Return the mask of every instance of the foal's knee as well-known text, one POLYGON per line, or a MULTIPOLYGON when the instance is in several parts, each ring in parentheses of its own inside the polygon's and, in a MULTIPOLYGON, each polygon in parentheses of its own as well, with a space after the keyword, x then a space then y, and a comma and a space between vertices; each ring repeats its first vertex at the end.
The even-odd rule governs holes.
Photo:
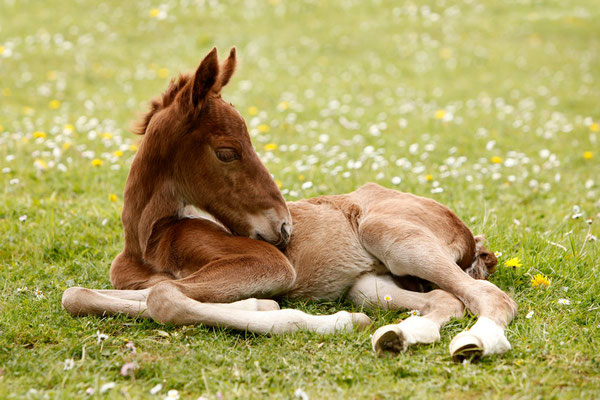
POLYGON ((174 286, 171 282, 166 281, 164 282, 160 282, 152 287, 149 292, 146 302, 147 310, 151 317, 155 320, 162 323, 170 322, 175 323, 179 323, 179 309, 176 303, 176 299, 180 297, 185 297, 174 286))

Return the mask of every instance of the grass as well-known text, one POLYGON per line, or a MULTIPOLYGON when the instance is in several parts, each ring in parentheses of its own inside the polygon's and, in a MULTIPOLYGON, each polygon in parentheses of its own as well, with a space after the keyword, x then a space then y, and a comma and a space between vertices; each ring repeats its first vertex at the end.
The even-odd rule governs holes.
MULTIPOLYGON (((3 189, 0 195, 0 398, 81 398, 92 387, 95 398, 163 398, 169 389, 178 389, 181 398, 293 398, 296 389, 302 389, 312 398, 597 398, 600 388, 600 301, 599 244, 588 235, 600 236, 600 147, 598 143, 600 116, 600 13, 595 1, 449 1, 402 3, 387 1, 219 1, 109 2, 4 0, 0 17, 0 162, 3 189), (506 333, 514 348, 509 353, 469 365, 453 364, 448 353, 449 338, 471 324, 473 319, 454 320, 443 329, 441 343, 416 347, 395 358, 376 359, 370 351, 370 332, 322 336, 306 332, 270 337, 197 326, 176 327, 122 317, 73 319, 60 308, 61 291, 73 285, 108 289, 108 265, 122 247, 121 194, 138 138, 128 132, 132 121, 178 72, 189 71, 216 44, 224 57, 229 47, 236 44, 242 64, 224 94, 246 118, 256 147, 288 200, 324 194, 348 192, 368 181, 435 198, 455 210, 474 232, 487 234, 490 248, 502 253, 498 270, 491 280, 514 297, 521 311, 506 333), (549 288, 533 288, 530 279, 539 272, 551 280, 549 288), (135 379, 118 374, 123 363, 135 361, 135 379), (505 261, 518 256, 522 267, 506 267, 505 261), (113 381, 117 386, 100 395, 100 386, 113 381), (64 360, 75 359, 75 368, 64 370, 64 360), (148 391, 160 382, 164 388, 154 396, 148 391), (135 356, 125 345, 132 340, 138 349, 135 356), (109 336, 98 344, 97 331, 109 336)), ((341 303, 284 302, 285 306, 323 314, 351 308, 341 303)), ((406 317, 406 312, 371 312, 377 326, 406 317)))

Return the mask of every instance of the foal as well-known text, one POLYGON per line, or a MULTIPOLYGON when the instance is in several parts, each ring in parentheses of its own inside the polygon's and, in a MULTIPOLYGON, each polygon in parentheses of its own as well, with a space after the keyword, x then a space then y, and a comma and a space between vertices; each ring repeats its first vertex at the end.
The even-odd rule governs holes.
POLYGON ((283 296, 316 299, 335 299, 347 293, 349 300, 360 306, 418 310, 422 314, 378 329, 373 336, 373 350, 397 352, 412 344, 438 341, 440 327, 451 318, 463 316, 465 306, 480 317, 473 327, 455 337, 449 348, 454 359, 504 352, 510 348, 503 331, 516 313, 516 304, 496 286, 482 279, 492 272, 497 260, 451 211, 435 201, 369 184, 349 194, 327 196, 287 203, 254 151, 241 115, 220 97, 221 88, 227 84, 236 66, 235 48, 220 67, 215 49, 211 50, 193 76, 183 76, 171 84, 160 100, 154 101, 138 132, 145 135, 132 165, 126 186, 122 219, 125 233, 125 247, 112 263, 110 277, 115 290, 68 289, 63 295, 63 307, 73 315, 124 313, 177 324, 200 323, 262 333, 280 333, 303 329, 326 333, 370 325, 367 315, 342 311, 332 315, 313 316, 294 309, 279 310, 278 303, 267 298, 283 296), (439 289, 424 293, 403 289, 401 281, 411 275, 435 284, 439 289), (213 215, 216 221, 201 217, 200 209, 213 215), (270 244, 285 249, 283 253, 270 244))

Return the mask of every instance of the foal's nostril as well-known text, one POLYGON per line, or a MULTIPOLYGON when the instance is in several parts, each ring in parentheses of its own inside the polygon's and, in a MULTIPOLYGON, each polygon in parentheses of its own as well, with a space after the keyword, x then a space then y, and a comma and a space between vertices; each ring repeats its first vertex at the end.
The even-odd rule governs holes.
POLYGON ((286 243, 287 243, 288 240, 290 235, 289 232, 289 226, 285 221, 281 226, 281 237, 283 242, 286 243))

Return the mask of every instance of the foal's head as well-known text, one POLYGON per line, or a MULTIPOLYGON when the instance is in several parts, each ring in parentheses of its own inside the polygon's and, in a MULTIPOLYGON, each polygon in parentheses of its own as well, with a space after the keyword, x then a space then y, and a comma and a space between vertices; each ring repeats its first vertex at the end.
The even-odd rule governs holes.
POLYGON ((154 101, 139 130, 145 137, 138 153, 149 163, 161 163, 163 178, 169 180, 175 195, 183 205, 192 205, 211 213, 235 234, 264 240, 279 246, 285 246, 291 233, 292 221, 286 204, 276 184, 254 150, 245 122, 240 114, 232 105, 221 98, 220 91, 229 81, 236 67, 236 53, 233 47, 227 59, 219 66, 216 48, 212 50, 200 64, 195 74, 183 76, 172 82, 160 100, 154 101))

